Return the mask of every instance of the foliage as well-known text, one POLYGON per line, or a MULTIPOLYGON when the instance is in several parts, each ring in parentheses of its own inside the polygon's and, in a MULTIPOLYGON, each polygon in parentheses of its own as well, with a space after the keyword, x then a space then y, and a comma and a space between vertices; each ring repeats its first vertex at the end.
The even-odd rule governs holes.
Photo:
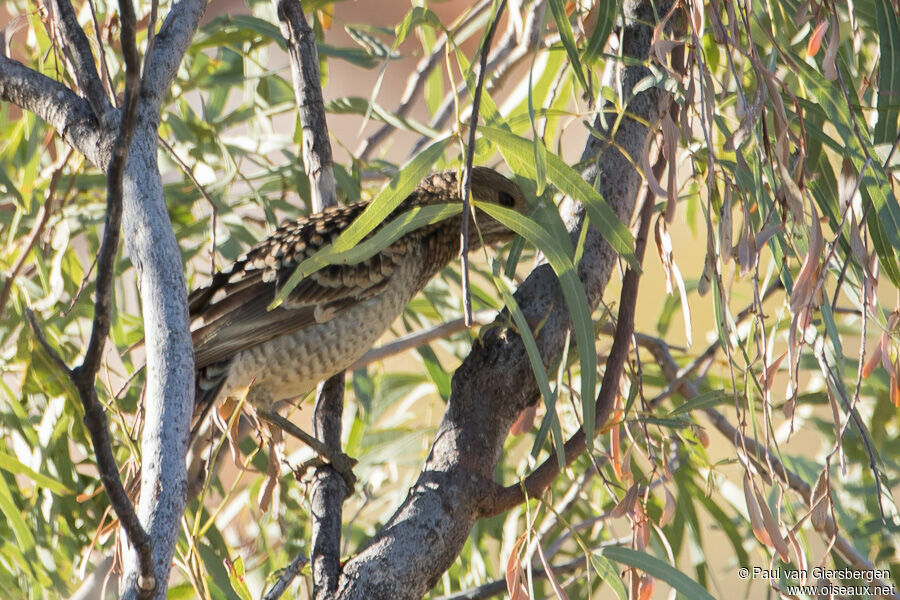
MULTIPOLYGON (((541 499, 477 523, 460 557, 432 593, 449 594, 550 563, 557 580, 525 577, 516 588, 532 597, 548 596, 557 584, 572 598, 633 597, 670 584, 685 597, 791 585, 791 577, 738 581, 737 567, 856 567, 850 554, 830 546, 829 519, 856 552, 900 581, 900 521, 893 498, 900 475, 900 395, 898 135, 900 96, 900 20, 890 0, 856 0, 853 5, 775 0, 767 3, 705 3, 674 14, 688 32, 678 39, 656 38, 651 73, 633 92, 656 86, 672 93, 675 107, 660 127, 657 144, 670 161, 667 180, 655 181, 647 155, 630 157, 660 200, 654 225, 663 272, 645 260, 643 288, 667 286, 671 295, 655 304, 642 296, 640 328, 658 328, 633 354, 613 420, 596 438, 592 452, 572 464, 541 499), (750 445, 754 439, 816 491, 819 513, 750 445), (747 438, 709 435, 716 409, 747 438), (713 328, 713 345, 706 351, 694 320, 713 328), (681 46, 687 48, 687 76, 677 62, 681 46), (671 383, 678 368, 694 387, 671 383), (686 329, 671 323, 682 310, 686 329)), ((92 314, 93 272, 105 207, 105 178, 33 115, 0 103, 0 225, 2 233, 0 316, 0 587, 30 598, 66 596, 77 588, 97 556, 113 552, 115 530, 73 388, 38 346, 23 316, 32 307, 49 342, 73 365, 83 350, 92 314)), ((529 49, 510 65, 521 78, 485 91, 475 163, 499 165, 513 174, 536 208, 527 218, 494 211, 523 238, 475 262, 474 309, 507 307, 527 342, 529 323, 518 313, 510 292, 540 251, 559 277, 573 321, 573 350, 561 366, 548 369, 532 354, 542 395, 539 428, 508 440, 496 479, 511 484, 559 450, 565 439, 592 418, 607 343, 604 327, 616 303, 591 312, 576 274, 581 248, 570 241, 555 205, 564 193, 588 206, 589 219, 620 254, 623 268, 634 263, 631 236, 596 190, 581 178, 577 157, 598 103, 609 102, 605 119, 621 120, 631 99, 600 83, 603 69, 625 61, 607 39, 621 15, 621 3, 551 1, 541 31, 548 44, 529 49)), ((169 212, 193 289, 284 219, 306 214, 310 187, 302 166, 292 87, 286 67, 275 67, 283 42, 270 3, 251 1, 243 14, 214 16, 195 38, 162 114, 160 158, 169 212)), ((393 197, 385 182, 414 186, 421 172, 459 166, 467 95, 451 110, 460 82, 474 84, 473 53, 492 11, 469 8, 471 19, 451 24, 424 6, 413 7, 394 29, 357 24, 351 6, 311 3, 324 79, 337 60, 379 74, 400 57, 438 52, 451 74, 436 70, 421 80, 429 124, 385 107, 379 88, 325 101, 328 112, 405 131, 438 149, 406 162, 406 150, 378 148, 335 165, 341 201, 393 197), (445 57, 437 42, 443 34, 452 41, 445 57), (443 104, 451 107, 449 120, 436 119, 443 104)), ((256 598, 298 552, 310 553, 306 486, 285 468, 274 503, 259 506, 267 469, 265 451, 248 437, 186 513, 170 597, 256 598)), ((344 451, 360 460, 355 472, 362 483, 346 506, 345 554, 353 555, 388 518, 419 469, 450 391, 450 376, 478 336, 474 330, 416 348, 403 363, 370 364, 349 376, 344 451)), ((141 364, 140 296, 129 259, 119 256, 112 329, 97 391, 108 408, 115 455, 127 482, 133 480, 140 463, 137 440, 142 372, 122 387, 141 364)), ((6 11, 28 19, 10 46, 16 59, 74 87, 62 49, 52 43, 43 16, 22 0, 7 0, 6 11)), ((401 335, 459 318, 462 303, 458 265, 453 265, 411 302, 392 332, 401 335)), ((81 7, 81 21, 91 39, 102 43, 113 86, 120 91, 125 73, 114 44, 117 8, 99 2, 81 7)), ((287 456, 295 467, 312 455, 301 447, 287 456)), ((309 570, 291 592, 305 598, 309 570)), ((334 148, 350 148, 357 140, 335 138, 334 148)))

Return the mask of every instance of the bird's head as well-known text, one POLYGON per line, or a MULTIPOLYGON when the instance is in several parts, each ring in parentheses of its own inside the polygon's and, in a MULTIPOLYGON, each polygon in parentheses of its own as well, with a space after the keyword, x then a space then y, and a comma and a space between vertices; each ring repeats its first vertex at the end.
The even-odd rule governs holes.
MULTIPOLYGON (((524 215, 530 210, 524 195, 518 186, 513 181, 489 168, 483 167, 474 167, 471 173, 471 197, 479 202, 495 204, 524 215)), ((504 225, 481 211, 476 211, 476 219, 480 232, 486 243, 495 243, 505 241, 513 238, 515 234, 504 225)), ((472 236, 477 238, 477 234, 473 231, 472 236)))

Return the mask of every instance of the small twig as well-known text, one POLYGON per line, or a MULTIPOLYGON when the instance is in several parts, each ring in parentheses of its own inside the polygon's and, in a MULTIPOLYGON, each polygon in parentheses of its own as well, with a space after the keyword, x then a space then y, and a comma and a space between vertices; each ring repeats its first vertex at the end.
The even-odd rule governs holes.
POLYGON ((470 123, 465 165, 462 182, 463 192, 462 197, 461 238, 462 287, 464 306, 464 317, 466 326, 472 326, 472 308, 469 275, 469 264, 468 249, 471 182, 471 173, 473 166, 476 133, 482 92, 484 84, 488 57, 493 37, 503 11, 506 6, 506 0, 502 0, 492 20, 483 42, 480 59, 480 66, 473 98, 471 123, 470 123))
POLYGON ((26 308, 25 313, 26 317, 30 324, 33 334, 41 346, 44 351, 55 365, 71 379, 72 377, 72 371, 54 348, 50 345, 39 326, 33 312, 30 308, 26 308))
POLYGON ((89 0, 88 4, 90 11, 100 57, 99 61, 101 69, 101 80, 106 86, 107 97, 111 98, 112 104, 118 108, 117 101, 114 91, 115 87, 110 74, 103 41, 101 38, 101 29, 97 17, 94 0, 89 0))
POLYGON ((54 170, 49 183, 44 204, 41 207, 30 232, 21 246, 21 252, 8 274, 0 292, 0 318, 3 314, 12 290, 12 286, 21 269, 49 219, 52 210, 56 189, 63 169, 74 152, 71 148, 66 155, 54 170))
POLYGON ((155 33, 158 9, 158 0, 152 0, 150 13, 147 28, 147 48, 144 57, 143 66, 141 70, 141 78, 143 82, 147 79, 156 38, 156 31, 155 33))
MULTIPOLYGON (((720 342, 717 340, 711 344, 689 364, 679 369, 674 380, 670 380, 664 389, 647 404, 652 407, 657 405, 675 392, 680 389, 682 382, 691 377, 696 370, 702 365, 709 362, 713 358, 720 348, 720 342)), ((760 299, 760 303, 764 302, 775 292, 783 289, 783 283, 778 279, 767 288, 760 299)), ((754 312, 756 304, 752 303, 735 316, 734 321, 738 324, 754 312)), ((604 330, 609 334, 611 325, 605 325, 604 330)))
MULTIPOLYGON (((354 371, 374 362, 383 360, 411 349, 420 347, 435 340, 445 338, 470 328, 465 323, 464 318, 459 318, 435 326, 429 329, 415 332, 368 351, 347 369, 347 371, 354 371)), ((497 311, 486 309, 473 313, 473 325, 486 325, 493 321, 497 311)))
POLYGON ((256 407, 255 412, 262 419, 278 427, 299 440, 309 447, 319 456, 329 463, 340 473, 351 488, 355 485, 356 478, 352 471, 358 461, 339 451, 335 450, 325 443, 307 433, 290 421, 274 411, 256 407))
MULTIPOLYGON (((409 77, 405 91, 397 108, 394 112, 395 117, 404 118, 413 106, 415 101, 422 93, 424 89, 423 82, 439 64, 448 40, 446 32, 438 39, 429 55, 422 58, 416 66, 415 70, 409 77)), ((395 126, 390 124, 384 124, 364 141, 356 153, 357 158, 363 162, 368 160, 373 150, 385 139, 396 130, 395 126)), ((451 26, 451 29, 458 29, 462 28, 479 16, 492 4, 492 0, 480 0, 459 22, 457 26, 451 26)))
POLYGON ((216 232, 218 212, 217 206, 202 184, 196 178, 193 171, 181 157, 176 153, 174 149, 162 136, 158 136, 158 140, 163 147, 168 151, 170 155, 181 168, 210 206, 212 211, 211 235, 210 250, 210 275, 216 274, 215 255, 217 245, 216 240, 216 232))
POLYGON ((833 388, 841 399, 848 414, 848 419, 853 422, 859 432, 860 441, 866 453, 874 482, 877 502, 883 525, 888 523, 883 504, 883 490, 876 459, 875 451, 871 446, 870 442, 871 438, 867 433, 864 424, 851 400, 847 398, 841 385, 839 377, 835 374, 825 355, 823 345, 818 348, 813 348, 813 353, 820 367, 820 371, 825 379, 826 386, 830 381, 833 388))
MULTIPOLYGON (((140 572, 137 584, 141 596, 149 596, 156 587, 151 540, 141 523, 121 481, 111 445, 106 415, 96 393, 95 380, 110 327, 111 297, 122 212, 123 180, 126 159, 136 125, 140 82, 140 60, 136 44, 136 18, 131 0, 119 0, 121 19, 121 38, 126 70, 125 104, 119 129, 107 171, 107 209, 106 222, 97 260, 98 270, 96 283, 93 324, 85 356, 81 365, 70 371, 60 356, 50 347, 29 310, 28 317, 39 341, 57 365, 69 376, 79 393, 84 410, 84 424, 90 435, 101 480, 116 514, 137 554, 140 572)), ((79 69, 88 82, 94 82, 98 85, 103 101, 109 106, 87 45, 87 40, 76 21, 68 22, 67 14, 74 20, 74 12, 67 0, 55 0, 54 4, 67 12, 57 13, 58 19, 69 27, 63 34, 72 44, 83 42, 87 49, 87 57, 76 54, 76 61, 90 57, 90 67, 80 64, 79 69)), ((100 102, 98 98, 92 98, 92 104, 100 102)), ((76 50, 85 48, 76 45, 76 50)))
POLYGON ((309 558, 302 554, 298 554, 284 570, 277 581, 264 596, 263 600, 278 600, 284 593, 293 580, 301 571, 304 566, 309 563, 309 558))

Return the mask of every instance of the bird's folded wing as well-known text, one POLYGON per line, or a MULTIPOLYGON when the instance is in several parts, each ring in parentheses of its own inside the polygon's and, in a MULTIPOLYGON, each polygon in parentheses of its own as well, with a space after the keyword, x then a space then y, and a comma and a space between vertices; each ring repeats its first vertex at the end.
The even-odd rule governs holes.
POLYGON ((406 252, 403 244, 397 244, 356 265, 335 265, 323 268, 302 280, 281 305, 272 310, 268 310, 278 291, 301 262, 335 239, 340 232, 363 208, 351 205, 330 212, 327 219, 317 215, 311 219, 283 227, 242 256, 228 270, 217 273, 208 285, 195 291, 188 299, 195 353, 195 367, 199 369, 229 358, 239 352, 270 340, 334 318, 353 306, 376 295, 387 286, 396 266, 406 252))

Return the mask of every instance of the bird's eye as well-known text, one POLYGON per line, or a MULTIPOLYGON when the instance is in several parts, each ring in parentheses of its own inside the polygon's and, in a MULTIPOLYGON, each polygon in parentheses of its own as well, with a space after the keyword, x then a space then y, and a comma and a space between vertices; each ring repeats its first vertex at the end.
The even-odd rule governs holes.
POLYGON ((498 194, 498 199, 501 206, 508 207, 512 207, 515 205, 515 201, 513 197, 509 194, 501 190, 498 194))

